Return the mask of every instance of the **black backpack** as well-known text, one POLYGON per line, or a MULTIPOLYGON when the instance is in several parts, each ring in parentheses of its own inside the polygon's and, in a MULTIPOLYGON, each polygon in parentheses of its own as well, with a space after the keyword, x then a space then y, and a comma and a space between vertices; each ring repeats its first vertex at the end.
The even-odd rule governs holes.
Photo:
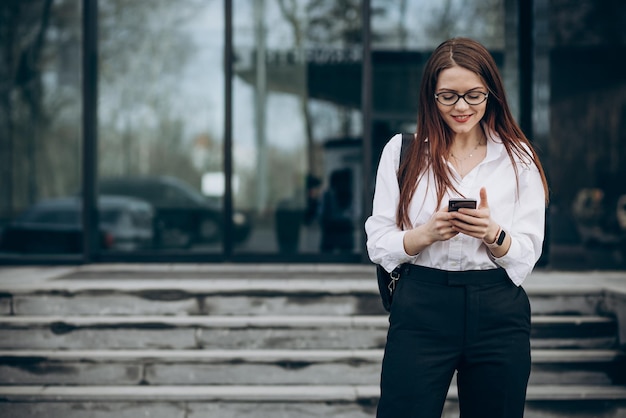
MULTIPOLYGON (((378 265, 376 267, 379 292, 384 309, 389 312, 391 308, 392 300, 397 280, 400 278, 400 272, 402 265, 398 266, 389 274, 382 266, 378 265)), ((414 138, 413 134, 402 133, 402 140, 400 160, 400 165, 409 147, 410 143, 414 138)))

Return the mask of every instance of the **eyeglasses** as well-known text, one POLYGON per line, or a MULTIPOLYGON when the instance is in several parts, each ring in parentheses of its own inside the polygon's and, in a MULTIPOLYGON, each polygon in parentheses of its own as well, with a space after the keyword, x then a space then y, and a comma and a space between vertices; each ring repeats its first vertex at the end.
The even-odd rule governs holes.
POLYGON ((462 97, 468 105, 478 105, 486 101, 488 97, 488 93, 485 93, 476 91, 472 91, 461 95, 451 92, 446 92, 433 95, 437 101, 441 104, 447 106, 452 106, 456 104, 462 97))

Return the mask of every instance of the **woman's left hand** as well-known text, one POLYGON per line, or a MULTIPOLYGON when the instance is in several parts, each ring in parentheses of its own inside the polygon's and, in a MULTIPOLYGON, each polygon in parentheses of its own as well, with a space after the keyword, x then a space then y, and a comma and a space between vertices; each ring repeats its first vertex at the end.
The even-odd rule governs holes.
POLYGON ((458 212, 450 212, 451 217, 450 221, 455 231, 467 235, 489 242, 495 241, 495 237, 499 228, 497 224, 491 220, 489 207, 486 190, 484 187, 480 189, 480 201, 476 209, 460 208, 458 212))

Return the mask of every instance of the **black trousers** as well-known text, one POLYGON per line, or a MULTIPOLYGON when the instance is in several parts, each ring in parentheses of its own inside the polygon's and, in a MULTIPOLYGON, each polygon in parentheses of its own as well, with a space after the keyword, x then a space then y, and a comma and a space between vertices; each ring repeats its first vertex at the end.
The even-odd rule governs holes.
POLYGON ((440 418, 453 375, 456 370, 460 418, 522 418, 530 369, 530 305, 525 291, 512 283, 503 269, 480 271, 450 272, 411 265, 404 265, 395 292, 390 314, 390 323, 381 374, 381 394, 377 414, 377 418, 440 418))

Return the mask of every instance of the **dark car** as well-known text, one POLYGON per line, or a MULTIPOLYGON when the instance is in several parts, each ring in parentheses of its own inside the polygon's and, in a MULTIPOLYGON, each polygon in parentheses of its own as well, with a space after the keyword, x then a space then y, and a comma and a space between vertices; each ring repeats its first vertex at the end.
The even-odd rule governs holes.
MULTIPOLYGON (((222 237, 223 211, 219 201, 209 199, 187 183, 177 178, 168 176, 147 176, 139 177, 105 178, 100 180, 99 189, 101 193, 136 197, 148 202, 155 208, 155 245, 159 247, 180 247, 184 248, 198 244, 219 242, 222 237)), ((248 216, 241 212, 236 211, 232 216, 233 234, 233 242, 240 243, 247 239, 251 230, 251 224, 248 216)))
MULTIPOLYGON (((82 251, 83 234, 82 217, 82 201, 80 197, 72 196, 43 200, 37 203, 26 210, 12 222, 3 229, 0 241, 0 248, 5 251, 25 253, 78 253, 82 251)), ((101 248, 107 250, 128 251, 151 247, 153 240, 153 209, 149 203, 138 199, 121 196, 101 196, 98 200, 100 234, 99 241, 101 248)))

